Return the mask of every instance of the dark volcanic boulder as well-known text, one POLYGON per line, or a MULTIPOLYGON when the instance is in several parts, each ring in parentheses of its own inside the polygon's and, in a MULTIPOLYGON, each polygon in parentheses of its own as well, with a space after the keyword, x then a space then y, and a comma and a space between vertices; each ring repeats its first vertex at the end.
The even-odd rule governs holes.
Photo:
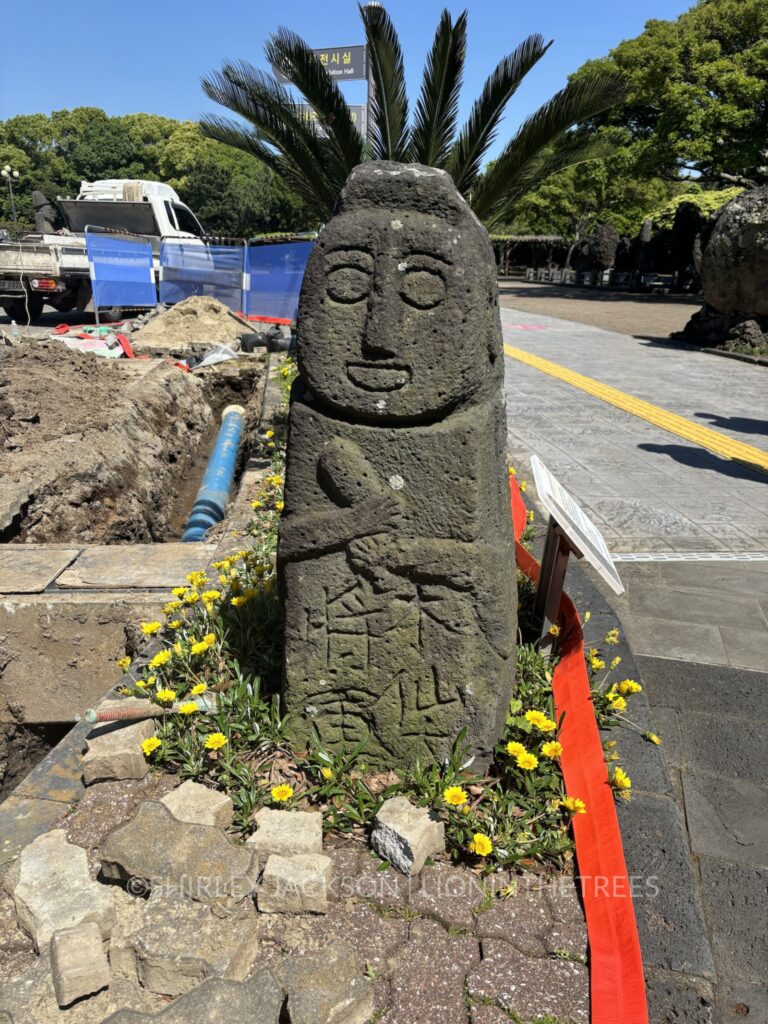
POLYGON ((759 186, 737 197, 725 206, 717 220, 703 255, 701 275, 705 302, 721 312, 736 311, 768 316, 768 186, 759 186))

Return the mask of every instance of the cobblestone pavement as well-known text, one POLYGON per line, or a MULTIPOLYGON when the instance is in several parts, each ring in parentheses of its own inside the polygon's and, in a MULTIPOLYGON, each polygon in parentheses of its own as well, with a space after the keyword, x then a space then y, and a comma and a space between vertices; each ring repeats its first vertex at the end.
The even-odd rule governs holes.
MULTIPOLYGON (((526 475, 530 454, 536 452, 594 519, 619 559, 638 553, 652 560, 617 562, 627 592, 617 598, 591 573, 621 621, 638 664, 672 780, 674 799, 683 821, 715 969, 713 998, 705 980, 700 998, 692 994, 671 1020, 703 1024, 768 1019, 768 941, 764 922, 768 893, 768 715, 768 477, 721 458, 511 358, 506 359, 510 459, 526 475)), ((532 313, 503 309, 505 341, 765 451, 768 426, 764 418, 768 376, 765 370, 707 354, 652 346, 640 339, 532 313)), ((639 792, 630 806, 647 836, 664 848, 664 816, 678 813, 659 798, 639 792)), ((672 987, 677 970, 705 978, 706 964, 697 969, 673 966, 689 962, 686 948, 701 939, 667 921, 656 922, 657 937, 665 929, 672 987)))

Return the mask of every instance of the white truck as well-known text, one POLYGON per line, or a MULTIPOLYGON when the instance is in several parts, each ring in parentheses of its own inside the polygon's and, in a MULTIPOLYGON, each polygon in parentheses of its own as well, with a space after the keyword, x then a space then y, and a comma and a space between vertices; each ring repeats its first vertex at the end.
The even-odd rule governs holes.
POLYGON ((22 240, 0 242, 0 304, 8 316, 22 324, 39 318, 45 303, 62 312, 85 309, 92 298, 84 231, 87 226, 144 236, 151 242, 157 270, 161 240, 169 238, 182 239, 202 244, 205 231, 192 211, 181 201, 173 188, 160 182, 108 179, 83 183, 76 199, 56 199, 65 227, 62 231, 28 233, 22 240))

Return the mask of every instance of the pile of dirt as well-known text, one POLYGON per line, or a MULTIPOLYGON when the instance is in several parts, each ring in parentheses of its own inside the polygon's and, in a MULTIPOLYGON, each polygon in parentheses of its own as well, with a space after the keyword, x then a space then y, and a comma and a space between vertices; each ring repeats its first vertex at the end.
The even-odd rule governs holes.
POLYGON ((202 384, 167 361, 109 361, 68 350, 59 342, 0 349, 0 543, 79 541, 86 543, 146 542, 164 540, 174 507, 177 487, 191 465, 202 437, 210 431, 212 416, 202 384))
POLYGON ((228 307, 214 298, 202 296, 192 296, 153 317, 132 335, 131 342, 136 351, 140 352, 148 347, 152 349, 165 348, 172 350, 189 343, 223 343, 231 345, 238 340, 240 334, 249 329, 248 324, 234 315, 228 307))

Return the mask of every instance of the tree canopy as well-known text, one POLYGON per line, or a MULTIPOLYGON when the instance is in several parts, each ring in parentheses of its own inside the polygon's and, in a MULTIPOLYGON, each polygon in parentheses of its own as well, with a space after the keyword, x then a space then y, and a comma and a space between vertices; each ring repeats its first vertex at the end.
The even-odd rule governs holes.
MULTIPOLYGON (((19 221, 28 226, 32 219, 30 194, 38 188, 53 201, 57 195, 76 196, 82 180, 121 178, 157 180, 170 184, 196 213, 210 233, 240 235, 314 227, 317 223, 303 205, 268 168, 251 156, 205 138, 196 122, 180 122, 157 115, 140 113, 111 118, 100 108, 83 107, 50 114, 20 115, 0 123, 0 165, 8 163, 20 174, 14 193, 19 221)), ((8 190, 0 187, 0 224, 11 222, 11 211, 8 190)))

